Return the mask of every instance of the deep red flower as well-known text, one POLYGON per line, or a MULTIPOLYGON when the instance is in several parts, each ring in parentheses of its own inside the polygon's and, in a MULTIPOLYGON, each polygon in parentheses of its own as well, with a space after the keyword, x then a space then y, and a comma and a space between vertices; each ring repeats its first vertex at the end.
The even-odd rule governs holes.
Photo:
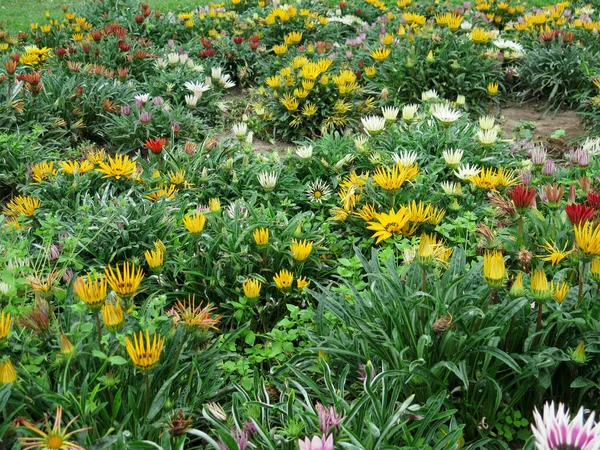
POLYGON ((201 38, 201 42, 206 49, 210 49, 212 46, 212 39, 201 38))
POLYGON ((58 47, 54 50, 54 52, 57 56, 61 58, 65 56, 67 52, 66 48, 58 47))
POLYGON ((99 41, 102 39, 103 35, 103 34, 102 30, 96 30, 91 33, 91 34, 94 41, 99 41))
POLYGON ((126 43, 125 41, 119 41, 118 44, 118 48, 122 51, 120 52, 125 52, 129 50, 131 47, 131 45, 126 43))
POLYGON ((168 141, 166 138, 158 137, 160 138, 152 139, 148 139, 145 143, 145 147, 153 153, 156 154, 160 154, 162 151, 164 146, 168 145, 168 141))
POLYGON ((12 61, 17 62, 20 60, 21 54, 19 53, 16 53, 9 55, 9 57, 12 61))
POLYGON ((142 16, 145 17, 147 17, 151 15, 151 11, 149 10, 143 10, 142 12, 142 16))
POLYGON ((134 18, 135 21, 139 24, 143 22, 145 18, 142 14, 141 16, 136 15, 134 18))
POLYGON ((216 52, 214 49, 211 48, 206 50, 206 55, 209 57, 215 56, 216 52))
POLYGON ((585 222, 591 220, 595 214, 594 208, 586 206, 585 204, 580 204, 572 203, 572 204, 565 206, 565 211, 570 221, 574 225, 580 225, 585 222))
POLYGON ((244 41, 245 40, 244 38, 240 36, 237 36, 233 38, 234 43, 238 45, 241 45, 244 41))
POLYGON ((17 81, 23 81, 31 85, 36 85, 40 83, 42 77, 41 73, 37 72, 31 72, 33 73, 25 74, 21 74, 16 77, 17 81))
POLYGON ((596 210, 600 210, 600 193, 596 191, 590 191, 588 194, 587 198, 587 202, 590 206, 591 207, 596 210))
POLYGON ((533 188, 529 189, 524 185, 521 184, 514 187, 508 193, 514 204, 517 209, 527 208, 531 206, 535 198, 536 194, 536 190, 533 188))

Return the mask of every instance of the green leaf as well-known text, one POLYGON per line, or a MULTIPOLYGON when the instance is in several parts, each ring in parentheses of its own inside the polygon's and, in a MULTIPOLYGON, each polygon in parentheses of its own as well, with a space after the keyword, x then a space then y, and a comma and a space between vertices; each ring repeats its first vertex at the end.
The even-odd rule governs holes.
POLYGON ((169 389, 172 382, 182 371, 183 369, 176 373, 164 383, 156 395, 154 399, 148 412, 147 419, 152 420, 160 410, 164 404, 166 398, 169 393, 169 389))
POLYGON ((255 333, 251 331, 249 331, 244 340, 247 345, 254 345, 256 337, 255 333))
POLYGON ((92 355, 96 357, 104 360, 108 358, 106 354, 101 351, 97 350, 92 350, 92 355))
POLYGON ((3 385, 0 389, 0 410, 4 409, 11 395, 11 389, 12 383, 10 383, 3 385))
POLYGON ((90 446, 89 445, 88 450, 100 450, 112 448, 113 444, 119 439, 119 436, 115 435, 110 435, 97 440, 90 446))
POLYGON ((123 357, 116 355, 109 358, 108 357, 109 362, 114 365, 123 365, 127 363, 127 359, 126 361, 123 357))

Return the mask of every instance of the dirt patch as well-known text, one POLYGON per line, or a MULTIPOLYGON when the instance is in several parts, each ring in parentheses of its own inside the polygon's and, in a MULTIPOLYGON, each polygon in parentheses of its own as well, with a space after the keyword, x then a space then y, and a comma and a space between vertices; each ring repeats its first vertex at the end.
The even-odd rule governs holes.
POLYGON ((567 141, 575 140, 585 135, 585 130, 579 116, 572 110, 560 110, 555 113, 552 110, 544 115, 544 109, 532 104, 526 104, 524 105, 508 105, 501 109, 500 114, 500 119, 503 130, 510 136, 514 136, 513 128, 520 122, 527 121, 534 122, 536 126, 534 136, 534 140, 548 141, 551 135, 557 130, 561 129, 565 131, 564 139, 567 141))

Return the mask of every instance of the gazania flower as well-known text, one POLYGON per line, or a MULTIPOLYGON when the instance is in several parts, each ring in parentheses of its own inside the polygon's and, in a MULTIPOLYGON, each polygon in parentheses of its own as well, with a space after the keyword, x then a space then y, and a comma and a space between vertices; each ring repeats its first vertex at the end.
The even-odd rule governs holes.
POLYGON ((6 313, 3 311, 0 315, 0 343, 4 341, 8 336, 8 334, 10 330, 12 322, 11 315, 10 313, 6 313))
POLYGON ((212 315, 213 305, 209 302, 204 308, 201 303, 196 307, 195 300, 195 296, 191 296, 186 300, 182 301, 178 299, 172 309, 166 314, 173 317, 176 323, 184 325, 190 329, 205 331, 209 329, 219 330, 215 325, 220 321, 221 317, 212 315))
POLYGON ((248 132, 248 127, 246 123, 244 122, 238 122, 240 123, 235 123, 232 127, 232 131, 236 138, 241 141, 245 138, 248 132))
POLYGON ((392 157, 394 161, 397 165, 406 167, 411 166, 417 161, 418 155, 416 151, 405 151, 400 151, 400 154, 394 153, 392 157))
POLYGON ((123 177, 126 178, 130 178, 136 170, 136 163, 130 160, 129 156, 120 154, 116 154, 114 158, 108 156, 108 163, 101 161, 98 163, 99 167, 95 171, 106 174, 101 178, 114 178, 119 180, 123 177))
POLYGON ((310 185, 309 183, 306 193, 308 197, 311 202, 320 203, 325 200, 330 196, 331 192, 330 186, 325 182, 318 178, 312 183, 310 185))
POLYGON ((414 104, 407 104, 409 105, 405 105, 402 109, 402 119, 407 122, 409 122, 413 121, 416 114, 418 110, 418 105, 414 104))
POLYGON ((547 256, 538 256, 540 260, 552 262, 551 263, 553 267, 558 264, 570 254, 575 250, 573 249, 567 251, 568 242, 566 242, 562 250, 559 249, 553 241, 545 241, 543 248, 547 251, 547 256))
POLYGON ((74 175, 76 173, 82 175, 86 173, 94 168, 94 164, 87 160, 80 161, 70 160, 61 162, 59 166, 61 167, 64 172, 70 175, 74 175))
POLYGON ((115 333, 121 330, 123 326, 125 320, 122 308, 119 302, 106 302, 101 309, 102 318, 106 328, 111 332, 115 333))
POLYGON ((399 108, 391 106, 381 107, 383 117, 386 121, 395 122, 399 113, 399 108))
POLYGON ((461 165, 458 169, 453 172, 456 177, 462 180, 468 180, 473 177, 478 175, 481 171, 481 168, 467 164, 465 165, 461 165))
POLYGON ((253 238, 256 244, 260 246, 264 246, 268 244, 269 240, 269 229, 267 228, 258 228, 253 231, 253 238))
POLYGON ((61 332, 59 340, 60 346, 60 351, 62 355, 68 355, 72 353, 75 349, 74 345, 72 343, 64 332, 61 332))
POLYGON ((247 278, 243 284, 243 288, 244 294, 248 299, 253 299, 257 298, 260 294, 261 288, 262 288, 262 284, 259 280, 251 278, 247 278))
POLYGON ((497 128, 493 128, 489 130, 480 130, 482 129, 477 130, 477 138, 480 143, 484 146, 490 146, 494 144, 497 140, 498 136, 498 132, 497 128))
POLYGON ((77 416, 72 419, 64 428, 61 427, 62 415, 62 406, 57 407, 55 422, 51 428, 46 415, 45 422, 46 431, 45 432, 35 427, 35 425, 25 420, 22 421, 22 425, 40 436, 38 437, 20 437, 19 441, 24 450, 42 449, 47 450, 85 450, 84 448, 67 440, 75 434, 88 430, 90 428, 84 428, 68 432, 67 430, 77 418, 77 416))
POLYGON ((379 133, 384 130, 385 126, 385 119, 380 116, 367 116, 361 118, 361 122, 367 134, 371 135, 375 135, 379 133))
POLYGON ((442 155, 446 164, 452 168, 458 167, 461 161, 464 152, 460 149, 447 149, 449 150, 444 150, 442 155))
POLYGON ((536 269, 531 279, 531 291, 533 298, 538 299, 536 300, 544 301, 550 298, 552 294, 550 288, 544 269, 536 269))
POLYGON ((141 267, 137 267, 132 263, 127 262, 120 266, 116 264, 116 271, 109 265, 105 270, 106 280, 113 291, 117 293, 118 295, 127 297, 135 294, 144 277, 143 271, 141 267))
POLYGON ((287 270, 283 269, 272 278, 278 289, 286 289, 291 287, 293 282, 293 274, 287 270))
POLYGON ((523 282, 523 272, 519 272, 513 282, 509 292, 509 295, 516 298, 519 297, 523 296, 525 294, 525 290, 523 282))
POLYGON ((9 216, 13 216, 24 215, 29 217, 33 216, 36 210, 40 208, 41 204, 41 200, 38 198, 26 196, 16 196, 9 202, 3 212, 5 214, 9 216))
POLYGON ((299 439, 298 442, 299 446, 299 450, 334 450, 334 445, 333 434, 330 434, 327 438, 324 434, 322 438, 315 436, 310 440, 307 436, 304 440, 299 439))
POLYGON ((437 104, 432 106, 432 115, 444 125, 447 126, 453 123, 459 119, 462 115, 460 112, 454 109, 448 104, 437 104))
POLYGON ((491 130, 495 125, 495 118, 492 116, 481 116, 479 119, 479 127, 483 130, 491 130))
POLYGON ((585 206, 584 204, 577 204, 573 203, 565 206, 565 211, 570 221, 574 225, 580 225, 585 222, 592 220, 595 214, 594 208, 585 206))
POLYGON ((159 250, 146 250, 144 255, 149 267, 152 269, 160 268, 163 264, 164 260, 164 253, 159 250))
POLYGON ((134 339, 133 344, 128 336, 125 339, 127 352, 136 368, 145 371, 152 369, 159 361, 164 345, 164 338, 156 334, 151 337, 147 329, 145 333, 141 331, 138 334, 134 333, 134 339))
POLYGON ((296 155, 303 159, 308 159, 312 157, 313 151, 313 147, 310 145, 306 145, 308 146, 299 147, 295 152, 296 155))
POLYGON ((195 96, 199 98, 201 97, 203 92, 210 90, 210 86, 205 84, 201 82, 195 82, 189 81, 184 84, 185 88, 192 92, 195 96))
POLYGON ((91 310, 99 310, 104 303, 107 293, 107 282, 106 278, 93 274, 88 274, 87 278, 79 277, 75 280, 73 287, 75 293, 91 310))
POLYGON ((395 165, 391 170, 387 167, 380 167, 373 173, 373 180, 376 185, 389 192, 395 192, 407 181, 412 181, 418 176, 419 172, 418 165, 415 164, 410 166, 405 166, 395 165))
POLYGON ((144 144, 146 148, 155 154, 160 154, 162 151, 164 147, 168 145, 168 141, 166 138, 160 137, 159 138, 146 140, 144 144))
POLYGON ((585 255, 600 255, 600 225, 594 227, 593 223, 589 221, 584 222, 584 223, 574 226, 575 239, 578 246, 585 255))
POLYGON ((301 277, 297 279, 297 288, 300 290, 302 290, 310 285, 310 281, 306 280, 306 277, 301 277))
POLYGON ((292 245, 290 245, 290 250, 292 253, 294 260, 301 262, 305 260, 310 256, 314 242, 305 240, 301 241, 294 239, 292 245))
POLYGON ((192 234, 198 234, 202 232, 204 228, 206 220, 206 216, 201 213, 195 213, 190 215, 186 215, 183 219, 184 225, 188 231, 192 234))
POLYGON ((385 47, 381 48, 375 49, 370 52, 370 56, 374 59, 381 62, 385 60, 389 57, 391 53, 391 49, 388 47, 385 47))
POLYGON ((54 161, 49 162, 45 161, 32 165, 30 169, 32 174, 31 176, 34 182, 41 182, 52 178, 58 173, 54 166, 54 161))
POLYGON ((15 370, 10 360, 5 361, 0 363, 0 386, 10 383, 14 383, 17 379, 17 375, 15 370))
POLYGON ((155 202, 161 199, 169 200, 174 198, 177 191, 177 188, 175 184, 173 184, 168 187, 163 186, 158 189, 151 192, 145 196, 148 199, 155 202))
POLYGON ((500 180, 498 176, 498 172, 493 168, 487 168, 483 167, 480 172, 476 175, 469 177, 469 181, 481 189, 494 191, 499 184, 500 180))
POLYGON ((533 204, 535 198, 536 192, 535 188, 528 189, 527 187, 521 184, 515 187, 508 191, 508 193, 514 204, 517 209, 522 211, 529 207, 533 204))
POLYGON ((532 424, 532 431, 536 441, 536 446, 538 450, 556 450, 560 449, 577 450, 595 450, 600 448, 600 425, 594 422, 594 414, 593 412, 584 424, 584 411, 583 406, 574 419, 570 419, 569 411, 563 404, 559 403, 556 411, 553 402, 549 404, 545 403, 542 416, 536 408, 534 415, 535 424, 532 424))
POLYGON ((563 302, 567 295, 571 287, 565 282, 558 282, 555 286, 554 282, 551 282, 550 287, 551 293, 552 291, 552 296, 559 304, 563 302))
POLYGON ((258 180, 260 184, 265 190, 269 191, 274 189, 276 185, 278 178, 278 174, 274 171, 271 172, 263 171, 258 174, 258 180))
POLYGON ((485 252, 483 270, 485 280, 491 288, 501 288, 504 284, 504 279, 506 272, 503 256, 501 252, 496 250, 497 251, 489 251, 485 252))
POLYGON ((41 295, 47 294, 51 291, 56 280, 59 278, 60 274, 57 270, 54 270, 46 276, 40 276, 36 273, 28 278, 28 284, 32 287, 33 291, 41 295))
POLYGON ((382 240, 386 240, 394 235, 401 234, 403 229, 411 217, 411 214, 408 208, 402 206, 396 211, 392 208, 389 213, 379 213, 375 215, 375 220, 368 222, 368 229, 375 231, 375 233, 372 237, 377 239, 375 244, 379 244, 382 240))

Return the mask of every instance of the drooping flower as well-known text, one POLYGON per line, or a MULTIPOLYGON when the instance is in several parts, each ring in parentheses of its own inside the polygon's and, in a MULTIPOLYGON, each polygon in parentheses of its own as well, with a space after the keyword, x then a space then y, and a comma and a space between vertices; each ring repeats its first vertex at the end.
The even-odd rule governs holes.
POLYGON ((594 413, 592 413, 584 424, 584 408, 581 407, 575 418, 571 420, 569 412, 561 402, 555 410, 554 402, 544 405, 542 415, 538 412, 537 407, 534 411, 534 418, 535 422, 532 426, 532 431, 536 441, 536 448, 539 450, 597 450, 600 446, 600 424, 594 422, 594 413))
POLYGON ((35 425, 25 420, 22 421, 22 425, 40 436, 38 437, 20 437, 18 442, 23 446, 23 450, 32 450, 36 449, 49 450, 85 450, 84 448, 68 440, 75 434, 88 430, 90 427, 67 432, 68 429, 78 417, 76 415, 63 429, 61 425, 62 417, 62 406, 57 407, 55 422, 51 428, 47 416, 45 416, 45 424, 46 432, 35 427, 35 425))
POLYGON ((312 251, 313 243, 314 242, 306 240, 300 241, 296 239, 293 239, 292 243, 290 246, 290 250, 292 253, 294 260, 301 262, 307 259, 310 255, 312 251))
POLYGON ((159 361, 164 345, 164 338, 160 336, 156 333, 151 337, 147 329, 145 333, 141 330, 138 334, 134 333, 134 339, 133 344, 129 337, 125 338, 127 352, 136 368, 145 371, 152 369, 159 361))

